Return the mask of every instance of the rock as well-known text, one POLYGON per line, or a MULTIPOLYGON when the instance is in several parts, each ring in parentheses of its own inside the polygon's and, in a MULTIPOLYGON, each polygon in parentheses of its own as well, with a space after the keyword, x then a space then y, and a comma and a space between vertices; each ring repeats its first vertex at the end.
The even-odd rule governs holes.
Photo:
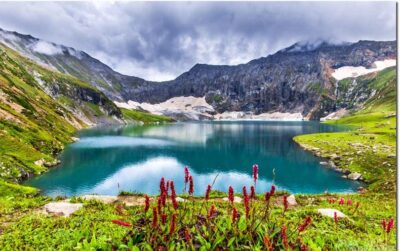
POLYGON ((34 164, 38 166, 43 166, 45 162, 45 160, 44 159, 40 159, 34 162, 34 164))
POLYGON ((337 154, 333 154, 329 157, 333 160, 340 160, 340 156, 337 155, 337 154))
POLYGON ((181 202, 185 202, 186 200, 180 197, 178 197, 177 196, 176 201, 181 202))
POLYGON ((322 161, 321 160, 320 165, 325 165, 325 166, 329 165, 328 162, 324 161, 322 161))
POLYGON ((336 166, 334 162, 333 161, 329 161, 328 165, 329 163, 329 167, 330 165, 332 168, 336 168, 336 166))
POLYGON ((363 176, 359 173, 355 172, 353 173, 349 173, 351 174, 347 175, 347 178, 353 180, 358 180, 363 176))
POLYGON ((81 203, 59 202, 53 202, 46 204, 44 207, 45 212, 51 214, 59 215, 63 216, 68 217, 72 214, 84 206, 83 205, 82 203, 81 203))
POLYGON ((76 142, 80 140, 80 138, 75 137, 71 137, 71 140, 74 142, 76 142))
POLYGON ((57 160, 55 160, 51 162, 45 162, 44 165, 46 167, 52 167, 57 165, 61 163, 61 161, 56 159, 57 160))
POLYGON ((342 172, 344 174, 347 176, 348 175, 352 172, 351 171, 347 169, 343 169, 342 172))
POLYGON ((94 200, 102 202, 106 204, 111 204, 117 201, 118 199, 118 197, 117 196, 99 195, 86 195, 78 197, 84 200, 94 200))
POLYGON ((297 204, 296 200, 294 195, 293 194, 287 197, 287 201, 289 206, 296 206, 297 204))
POLYGON ((336 212, 338 218, 346 218, 347 216, 345 214, 338 210, 334 209, 326 208, 322 208, 317 210, 319 214, 323 215, 321 216, 326 216, 332 218, 334 218, 334 213, 336 212))
MULTIPOLYGON (((242 202, 242 198, 240 197, 234 196, 234 203, 241 203, 242 202)), ((229 201, 228 197, 226 197, 221 200, 225 201, 229 201)))

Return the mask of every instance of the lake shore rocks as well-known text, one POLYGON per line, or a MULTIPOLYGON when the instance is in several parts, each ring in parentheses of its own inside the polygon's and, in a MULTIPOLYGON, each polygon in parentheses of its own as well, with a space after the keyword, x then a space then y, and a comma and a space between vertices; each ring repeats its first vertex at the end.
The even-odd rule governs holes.
POLYGON ((354 172, 355 173, 351 173, 347 175, 347 178, 353 180, 359 180, 363 177, 362 176, 360 173, 354 172))
POLYGON ((339 218, 347 218, 347 216, 345 214, 338 210, 329 208, 320 208, 322 209, 318 209, 317 212, 323 216, 330 217, 330 218, 334 218, 334 217, 335 211, 337 216, 339 218))
POLYGON ((117 201, 118 199, 118 197, 117 196, 101 195, 86 195, 78 197, 84 200, 94 200, 102 202, 106 204, 111 204, 117 201))
POLYGON ((75 212, 84 206, 83 205, 82 203, 72 203, 64 201, 61 202, 51 202, 45 205, 44 208, 44 212, 48 214, 56 215, 61 216, 68 217, 75 212))
MULTIPOLYGON (((241 203, 242 202, 242 198, 240 197, 234 196, 234 203, 241 203)), ((225 201, 229 201, 228 197, 225 197, 221 200, 225 201)))

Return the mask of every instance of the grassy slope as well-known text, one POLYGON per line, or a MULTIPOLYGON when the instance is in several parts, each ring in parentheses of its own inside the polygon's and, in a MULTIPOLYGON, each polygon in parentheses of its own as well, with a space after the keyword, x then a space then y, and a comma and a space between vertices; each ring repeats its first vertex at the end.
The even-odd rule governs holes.
MULTIPOLYGON (((15 184, 30 175, 37 175, 47 170, 47 168, 33 163, 38 160, 43 159, 47 162, 52 162, 57 154, 63 150, 65 144, 71 141, 71 136, 79 129, 87 125, 74 115, 71 110, 78 110, 89 117, 98 116, 96 117, 107 116, 98 105, 88 102, 80 102, 67 96, 69 90, 76 88, 80 88, 104 95, 90 85, 75 78, 55 72, 38 65, 0 43, 0 136, 1 140, 0 149, 0 212, 10 212, 17 208, 22 208, 36 205, 37 201, 42 202, 42 197, 35 197, 37 190, 15 184), (60 90, 60 94, 56 100, 43 91, 43 83, 47 85, 56 84, 66 90, 60 90), (39 74, 43 82, 39 83, 33 74, 39 74)), ((145 118, 144 122, 155 121, 158 117, 144 116, 132 118, 137 119, 145 118)), ((104 105, 116 106, 109 101, 104 105)), ((168 119, 160 117, 161 122, 168 119)))
POLYGON ((125 120, 129 121, 133 120, 134 121, 140 121, 146 124, 160 122, 160 123, 165 122, 171 122, 175 121, 171 118, 164 116, 151 114, 146 112, 136 110, 132 110, 123 108, 120 108, 123 114, 125 120))

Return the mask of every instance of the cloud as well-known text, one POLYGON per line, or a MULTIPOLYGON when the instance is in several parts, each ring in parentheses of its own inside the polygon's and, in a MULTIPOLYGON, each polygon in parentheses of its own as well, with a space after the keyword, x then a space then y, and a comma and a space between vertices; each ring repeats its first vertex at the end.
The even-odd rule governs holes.
POLYGON ((39 41, 32 45, 32 47, 33 51, 44 54, 49 55, 62 54, 63 52, 61 47, 57 46, 45 41, 39 41))
POLYGON ((25 33, 82 50, 98 58, 116 70, 126 74, 138 76, 150 80, 162 80, 174 78, 197 63, 222 64, 239 64, 273 53, 298 41, 311 41, 326 40, 338 42, 346 41, 353 42, 360 40, 394 40, 396 36, 396 2, 390 2, 114 2, 49 2, 17 3, 1 2, 0 7, 0 27, 25 33))

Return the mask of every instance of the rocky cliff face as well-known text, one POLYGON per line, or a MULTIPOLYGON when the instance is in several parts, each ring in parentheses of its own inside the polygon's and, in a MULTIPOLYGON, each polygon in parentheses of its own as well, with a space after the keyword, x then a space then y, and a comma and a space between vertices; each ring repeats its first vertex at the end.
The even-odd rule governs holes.
MULTIPOLYGON (((0 30, 0 40, 17 50, 35 60, 52 67, 61 72, 69 74, 87 82, 101 91, 114 101, 126 101, 131 100, 139 102, 159 103, 174 97, 184 96, 205 97, 207 102, 212 105, 217 112, 234 111, 252 112, 256 114, 267 112, 288 112, 295 113, 299 112, 309 119, 317 119, 327 113, 335 110, 337 106, 337 91, 338 83, 331 75, 334 69, 344 66, 360 66, 371 67, 375 61, 387 59, 396 57, 396 42, 361 41, 354 43, 335 45, 322 42, 317 44, 297 43, 272 55, 254 60, 244 64, 233 66, 198 64, 172 81, 160 82, 153 82, 134 77, 119 74, 104 64, 85 53, 71 48, 46 42, 26 35, 0 30), (53 48, 52 52, 41 50, 41 43, 46 43, 47 47, 53 48)), ((341 107, 347 106, 342 99, 341 107)))
POLYGON ((395 42, 361 41, 353 44, 333 45, 324 43, 310 50, 296 44, 267 57, 254 60, 246 64, 235 66, 196 65, 187 72, 172 81, 161 83, 145 83, 135 88, 131 88, 125 98, 141 102, 157 103, 176 96, 206 96, 206 100, 219 112, 230 111, 251 111, 256 113, 269 112, 300 112, 305 116, 311 119, 317 119, 325 113, 336 109, 337 82, 331 76, 332 70, 344 66, 360 66, 371 67, 374 61, 395 58, 396 48, 395 42))

